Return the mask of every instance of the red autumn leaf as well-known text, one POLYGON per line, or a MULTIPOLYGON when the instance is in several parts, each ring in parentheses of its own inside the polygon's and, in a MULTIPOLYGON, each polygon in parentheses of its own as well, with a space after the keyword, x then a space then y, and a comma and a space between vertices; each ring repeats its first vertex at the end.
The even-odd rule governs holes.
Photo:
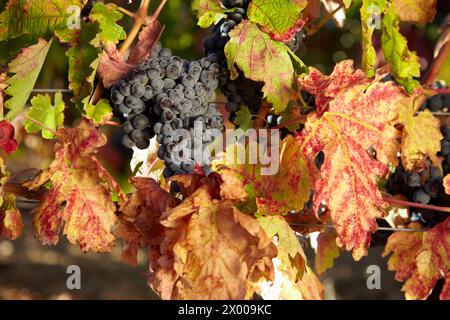
MULTIPOLYGON (((382 256, 385 256, 392 252, 388 262, 388 269, 392 271, 396 271, 395 279, 399 281, 406 281, 401 291, 404 291, 407 299, 426 299, 431 293, 434 287, 439 279, 445 279, 445 284, 443 290, 441 291, 440 298, 445 300, 450 298, 449 292, 450 280, 450 217, 426 232, 396 232, 390 236, 382 256)), ((419 228, 421 224, 411 224, 410 228, 419 228)))
POLYGON ((0 148, 4 150, 5 152, 10 153, 14 152, 17 149, 18 145, 17 141, 14 139, 14 135, 15 131, 13 126, 7 121, 6 120, 2 120, 1 122, 0 120, 0 148))
POLYGON ((137 265, 137 252, 139 248, 144 248, 151 246, 160 245, 163 239, 163 227, 160 223, 160 218, 163 212, 178 205, 178 200, 161 188, 158 182, 152 179, 146 178, 133 178, 132 182, 137 191, 133 193, 129 200, 122 206, 119 218, 120 223, 115 233, 117 237, 123 238, 125 242, 122 257, 128 262, 133 265, 137 265))
POLYGON ((55 145, 55 159, 47 170, 34 180, 26 184, 31 189, 39 187, 51 181, 51 187, 48 193, 43 197, 41 205, 35 211, 34 220, 36 236, 45 244, 54 244, 58 242, 60 229, 64 223, 64 233, 71 243, 78 243, 83 251, 92 250, 96 252, 106 252, 110 250, 114 240, 111 229, 116 224, 115 205, 112 199, 113 193, 117 193, 122 200, 123 195, 117 183, 102 166, 94 155, 98 148, 106 144, 106 137, 88 121, 84 120, 78 127, 69 129, 60 129, 58 133, 61 141, 55 145))
POLYGON ((300 82, 307 91, 317 95, 318 106, 322 113, 321 117, 314 115, 309 116, 304 130, 298 138, 298 150, 302 153, 309 163, 313 163, 314 159, 319 151, 324 151, 325 161, 321 169, 320 177, 315 184, 314 209, 318 210, 325 206, 329 211, 337 230, 337 244, 348 250, 353 249, 353 256, 357 260, 366 255, 372 233, 377 229, 376 218, 384 217, 386 205, 378 188, 378 180, 386 175, 388 171, 385 165, 372 158, 368 151, 370 147, 383 151, 381 147, 384 132, 390 128, 389 119, 390 112, 405 95, 403 90, 391 82, 384 83, 377 77, 373 80, 366 79, 361 70, 354 71, 352 62, 344 61, 337 65, 331 76, 325 76, 315 69, 300 82))

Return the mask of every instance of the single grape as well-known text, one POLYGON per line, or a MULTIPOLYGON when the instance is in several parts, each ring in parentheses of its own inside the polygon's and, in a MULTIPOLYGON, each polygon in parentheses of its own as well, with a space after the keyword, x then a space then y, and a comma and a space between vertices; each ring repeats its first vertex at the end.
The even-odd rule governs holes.
POLYGON ((425 204, 427 204, 429 203, 431 199, 430 195, 423 190, 421 189, 420 189, 416 191, 413 196, 414 202, 425 204))
POLYGON ((408 172, 405 177, 405 181, 408 186, 413 187, 420 187, 421 183, 420 175, 418 173, 412 172, 408 172))
POLYGON ((143 130, 148 127, 149 123, 149 120, 147 116, 143 115, 138 115, 134 118, 133 119, 133 127, 139 130, 143 130))
POLYGON ((119 105, 124 102, 125 97, 121 94, 119 90, 115 89, 117 90, 113 90, 111 96, 111 102, 114 104, 119 105))

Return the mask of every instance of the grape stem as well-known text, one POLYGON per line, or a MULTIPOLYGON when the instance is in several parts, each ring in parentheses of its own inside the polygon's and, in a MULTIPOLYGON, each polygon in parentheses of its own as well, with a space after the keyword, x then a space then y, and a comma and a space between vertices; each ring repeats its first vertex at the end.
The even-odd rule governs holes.
POLYGON ((21 113, 17 114, 24 118, 36 124, 52 133, 54 136, 59 138, 59 134, 53 129, 49 127, 41 122, 29 116, 25 113, 23 112, 19 112, 21 113))
POLYGON ((110 121, 106 121, 105 120, 104 125, 114 126, 117 127, 121 127, 122 125, 121 123, 109 120, 110 121))
POLYGON ((444 65, 446 60, 448 57, 450 53, 450 41, 447 41, 432 64, 425 76, 424 79, 423 83, 428 85, 432 85, 444 65))
POLYGON ((391 204, 403 206, 408 207, 413 207, 432 210, 441 212, 445 212, 450 213, 450 207, 442 207, 433 205, 429 205, 418 203, 411 202, 398 199, 397 199, 385 194, 383 194, 383 199, 387 202, 391 204))
POLYGON ((259 129, 264 127, 265 126, 267 114, 269 113, 271 107, 270 106, 268 103, 264 103, 259 109, 255 119, 254 122, 254 129, 259 129))

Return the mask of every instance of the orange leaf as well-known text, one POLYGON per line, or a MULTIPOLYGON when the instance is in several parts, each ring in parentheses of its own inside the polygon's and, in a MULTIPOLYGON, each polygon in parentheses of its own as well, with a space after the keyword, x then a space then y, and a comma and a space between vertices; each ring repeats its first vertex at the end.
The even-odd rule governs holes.
MULTIPOLYGON (((438 280, 444 278, 446 283, 441 293, 441 299, 448 299, 448 293, 450 265, 450 218, 446 218, 448 219, 425 232, 396 232, 390 236, 382 256, 385 256, 392 252, 388 262, 388 269, 396 272, 395 278, 399 281, 406 281, 402 289, 405 293, 406 299, 426 299, 431 293, 438 280)), ((420 225, 413 224, 409 227, 419 227, 420 225)))
POLYGON ((105 252, 110 250, 114 240, 111 229, 116 224, 115 205, 112 199, 113 192, 117 193, 122 200, 124 197, 117 183, 102 166, 94 156, 97 149, 106 143, 106 137, 88 121, 83 120, 78 127, 70 129, 59 129, 59 135, 62 141, 55 144, 55 159, 47 170, 34 180, 26 184, 31 189, 35 189, 51 181, 51 187, 49 191, 44 197, 41 204, 35 211, 34 220, 36 236, 45 244, 56 244, 59 239, 59 232, 64 221, 64 233, 71 243, 78 243, 83 251, 105 252))
POLYGON ((122 257, 132 265, 137 265, 137 252, 139 248, 144 248, 148 246, 160 245, 163 239, 164 232, 163 227, 159 222, 161 215, 165 210, 176 206, 178 202, 172 195, 163 190, 155 180, 147 178, 133 178, 131 183, 136 187, 137 191, 133 193, 129 200, 122 206, 119 218, 120 223, 115 233, 117 237, 123 238, 125 242, 122 257))
MULTIPOLYGON (((303 131, 297 139, 299 152, 303 154, 308 164, 312 163, 320 150, 325 153, 325 161, 321 169, 320 177, 315 184, 314 207, 316 211, 325 206, 329 210, 338 234, 337 245, 348 250, 353 249, 353 255, 356 260, 367 254, 367 249, 370 243, 370 234, 376 231, 377 225, 375 219, 384 216, 387 205, 384 201, 378 188, 378 180, 388 173, 387 167, 369 154, 368 149, 382 146, 384 135, 389 127, 392 108, 406 96, 405 91, 391 82, 381 82, 378 75, 375 80, 366 79, 361 70, 353 70, 353 62, 345 61, 338 64, 331 76, 323 75, 315 69, 299 83, 310 93, 315 94, 320 116, 314 114, 310 115, 303 131)), ((389 149, 381 149, 385 159, 389 160, 394 152, 389 149)))
POLYGON ((270 271, 272 257, 276 256, 276 249, 255 219, 238 211, 229 200, 213 200, 207 185, 203 185, 180 205, 165 212, 162 218, 162 224, 166 227, 164 240, 161 245, 159 254, 155 255, 151 265, 154 272, 150 277, 150 283, 163 299, 243 299, 249 296, 249 281, 255 281, 270 271))

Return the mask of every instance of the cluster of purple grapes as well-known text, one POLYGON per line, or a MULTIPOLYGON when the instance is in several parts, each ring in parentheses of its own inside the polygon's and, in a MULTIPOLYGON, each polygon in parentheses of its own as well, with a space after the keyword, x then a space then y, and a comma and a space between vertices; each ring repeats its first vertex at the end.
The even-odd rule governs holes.
MULTIPOLYGON (((434 165, 427 159, 425 163, 425 168, 417 172, 410 172, 405 170, 401 164, 395 169, 389 178, 386 185, 386 191, 393 195, 401 194, 410 201, 423 204, 430 204, 440 206, 448 206, 450 202, 450 198, 445 192, 443 185, 443 177, 450 172, 450 127, 444 126, 440 128, 445 138, 441 141, 442 149, 438 155, 447 158, 443 162, 442 167, 434 165)), ((418 208, 410 208, 410 217, 411 221, 417 221, 428 227, 432 227, 445 219, 446 215, 433 210, 418 208)))
POLYGON ((196 163, 190 155, 184 155, 185 161, 181 163, 173 160, 175 152, 184 152, 191 149, 177 131, 183 129, 191 133, 196 122, 200 123, 202 132, 202 145, 208 145, 214 141, 214 137, 206 133, 211 129, 224 130, 224 120, 217 107, 210 103, 214 97, 214 91, 219 85, 218 77, 220 72, 220 66, 206 58, 196 61, 190 62, 173 55, 170 49, 161 47, 159 43, 153 50, 151 59, 141 64, 134 70, 129 73, 126 78, 120 80, 110 89, 110 99, 113 104, 115 112, 123 121, 123 130, 125 134, 123 141, 124 145, 130 148, 134 147, 145 149, 149 147, 150 139, 155 137, 160 146, 158 152, 158 156, 165 161, 164 177, 169 177, 175 174, 191 173, 197 164, 204 168, 204 163, 196 163))
POLYGON ((428 98, 420 107, 420 111, 422 111, 426 109, 428 109, 432 112, 441 112, 445 113, 449 112, 450 108, 450 94, 438 94, 428 98))

